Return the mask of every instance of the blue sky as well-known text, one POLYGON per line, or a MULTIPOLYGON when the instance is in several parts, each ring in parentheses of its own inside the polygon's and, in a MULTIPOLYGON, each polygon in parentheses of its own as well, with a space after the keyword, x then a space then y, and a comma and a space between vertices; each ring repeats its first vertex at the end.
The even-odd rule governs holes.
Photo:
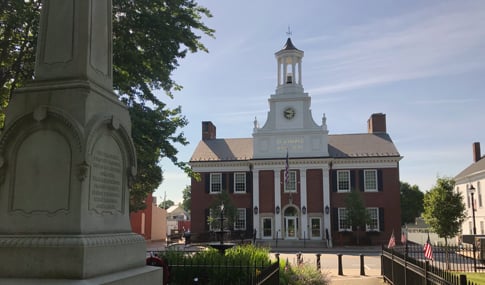
MULTIPOLYGON (((203 37, 202 42, 209 48, 209 53, 188 54, 172 77, 184 87, 172 100, 159 93, 169 106, 182 106, 182 111, 189 121, 189 125, 182 130, 190 142, 189 146, 178 146, 180 160, 188 161, 201 138, 201 121, 211 121, 217 126, 217 138, 251 137, 254 117, 263 125, 269 108, 267 100, 276 88, 277 67, 274 53, 283 47, 290 26, 294 45, 305 52, 302 66, 303 86, 312 98, 311 110, 317 123, 325 112, 330 134, 367 133, 367 120, 372 113, 385 113, 387 118, 387 130, 403 158, 400 163, 400 180, 419 186, 422 191, 427 191, 433 186, 438 176, 453 176, 472 163, 472 142, 482 142, 482 154, 485 154, 485 1, 282 1, 224 1, 206 0, 197 2, 211 11, 214 17, 202 21, 215 30, 215 39, 203 37)), ((191 181, 186 175, 164 159, 162 165, 165 180, 153 195, 160 199, 166 198, 178 202, 182 200, 182 191, 191 181)))

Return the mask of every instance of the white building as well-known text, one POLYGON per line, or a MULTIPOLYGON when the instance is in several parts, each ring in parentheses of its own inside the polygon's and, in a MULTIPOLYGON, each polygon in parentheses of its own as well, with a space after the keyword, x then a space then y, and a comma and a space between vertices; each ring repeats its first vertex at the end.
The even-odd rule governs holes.
POLYGON ((463 170, 454 178, 456 183, 455 188, 457 192, 460 192, 465 199, 465 204, 467 211, 467 217, 462 226, 462 235, 473 235, 472 197, 470 190, 471 186, 475 189, 473 195, 475 214, 476 235, 485 235, 485 206, 484 202, 485 170, 485 160, 483 156, 481 156, 480 145, 479 141, 473 144, 473 163, 463 170))

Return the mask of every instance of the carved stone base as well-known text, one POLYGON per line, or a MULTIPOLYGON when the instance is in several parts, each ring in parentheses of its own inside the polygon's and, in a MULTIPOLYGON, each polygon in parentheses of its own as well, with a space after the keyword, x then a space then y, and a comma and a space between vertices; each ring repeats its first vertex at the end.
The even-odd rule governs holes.
MULTIPOLYGON (((0 235, 0 256, 5 257, 0 260, 0 276, 10 278, 70 279, 90 279, 118 272, 128 271, 145 267, 146 251, 146 244, 142 237, 133 233, 119 233, 114 234, 72 235, 0 235)), ((135 284, 146 284, 144 283, 131 283, 135 284)))
POLYGON ((145 266, 137 268, 114 273, 87 279, 80 280, 64 279, 45 279, 37 278, 33 279, 15 278, 0 278, 0 284, 19 285, 93 285, 131 285, 135 284, 160 285, 163 279, 163 270, 157 267, 145 266))

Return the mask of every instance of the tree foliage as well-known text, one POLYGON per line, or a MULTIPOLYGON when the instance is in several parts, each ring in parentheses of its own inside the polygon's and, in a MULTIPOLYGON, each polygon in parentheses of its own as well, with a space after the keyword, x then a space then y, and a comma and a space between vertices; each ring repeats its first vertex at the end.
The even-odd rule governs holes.
POLYGON ((219 229, 221 225, 220 215, 221 213, 221 207, 223 204, 223 212, 224 218, 223 225, 224 229, 232 229, 235 220, 237 208, 233 204, 227 192, 223 190, 220 194, 217 195, 213 201, 210 206, 210 214, 207 221, 213 229, 219 229))
POLYGON ((191 187, 192 186, 188 185, 183 189, 183 199, 182 204, 181 204, 183 209, 190 214, 191 208, 191 187))
POLYGON ((420 191, 419 187, 416 185, 411 185, 406 182, 400 182, 401 207, 401 222, 402 224, 415 222, 415 217, 420 217, 424 210, 423 201, 424 197, 424 193, 420 191))
POLYGON ((370 218, 369 214, 366 209, 360 192, 356 191, 351 191, 346 198, 347 218, 350 225, 355 228, 359 227, 360 229, 365 228, 366 224, 370 223, 370 218))
POLYGON ((445 238, 445 244, 447 244, 447 239, 455 236, 459 233, 462 223, 466 217, 465 210, 465 205, 461 193, 454 191, 455 181, 450 178, 438 178, 435 186, 424 195, 424 210, 423 217, 426 223, 429 224, 433 231, 437 233, 440 237, 445 238))
POLYGON ((162 201, 159 205, 160 208, 164 209, 168 209, 170 207, 175 205, 174 201, 170 200, 166 200, 162 201))
MULTIPOLYGON (((173 72, 179 65, 179 60, 185 57, 188 52, 207 51, 206 47, 201 43, 201 34, 213 37, 214 30, 207 27, 202 21, 203 17, 211 17, 210 11, 191 0, 168 1, 164 0, 113 0, 113 87, 122 102, 128 106, 132 120, 133 138, 137 154, 138 177, 131 191, 130 210, 144 209, 144 198, 158 187, 163 180, 162 170, 159 164, 161 158, 166 157, 189 175, 193 175, 188 165, 178 160, 176 144, 186 145, 188 141, 180 130, 188 124, 179 107, 171 109, 153 91, 163 89, 168 98, 174 97, 172 92, 182 89, 171 77, 173 72)), ((0 2, 0 82, 2 86, 0 93, 0 126, 3 127, 5 110, 13 91, 34 77, 35 50, 41 5, 40 1, 13 0, 0 2)))
POLYGON ((37 33, 39 21, 40 5, 39 1, 25 2, 22 0, 15 0, 13 1, 1 1, 0 8, 0 85, 2 86, 0 90, 0 127, 3 127, 5 116, 5 110, 14 90, 23 85, 25 81, 32 79, 35 60, 35 49, 37 38, 37 33))
POLYGON ((357 230, 356 233, 356 240, 357 244, 360 244, 359 234, 360 230, 365 229, 366 225, 370 223, 370 216, 366 208, 360 192, 355 190, 350 192, 346 198, 347 218, 348 222, 353 228, 357 230))

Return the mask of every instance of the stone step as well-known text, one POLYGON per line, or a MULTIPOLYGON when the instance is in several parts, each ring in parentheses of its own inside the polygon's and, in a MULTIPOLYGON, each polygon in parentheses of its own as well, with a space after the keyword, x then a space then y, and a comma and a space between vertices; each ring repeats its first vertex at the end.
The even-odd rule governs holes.
POLYGON ((328 247, 327 242, 326 240, 277 240, 279 241, 273 240, 256 240, 256 244, 260 246, 269 247, 273 249, 278 248, 294 248, 298 249, 303 248, 326 248, 328 247))

